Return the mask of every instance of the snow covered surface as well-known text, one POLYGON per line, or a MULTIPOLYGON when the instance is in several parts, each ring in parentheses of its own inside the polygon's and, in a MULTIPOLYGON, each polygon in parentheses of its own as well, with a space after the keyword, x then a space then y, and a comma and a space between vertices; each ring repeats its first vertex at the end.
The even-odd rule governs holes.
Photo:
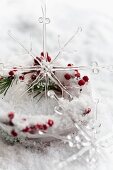
MULTIPOLYGON (((112 15, 111 10, 103 11, 99 14, 99 5, 98 7, 98 11, 96 11, 96 5, 92 6, 91 11, 89 1, 87 0, 88 5, 88 10, 83 6, 85 5, 80 5, 80 2, 74 5, 73 2, 55 1, 49 1, 47 4, 47 16, 51 18, 51 22, 48 26, 48 41, 47 41, 49 53, 53 56, 57 55, 58 47, 58 35, 60 35, 61 42, 61 46, 73 33, 78 26, 82 27, 82 31, 65 50, 62 55, 62 60, 64 60, 68 63, 72 62, 78 65, 90 65, 93 61, 97 61, 101 65, 113 65, 113 50, 112 46, 113 42, 113 25, 111 15, 109 18, 106 14, 112 15)), ((23 65, 32 60, 31 57, 24 55, 24 51, 12 40, 7 35, 8 30, 11 30, 16 36, 20 40, 25 44, 27 48, 30 48, 30 40, 29 36, 31 33, 33 47, 33 51, 37 54, 42 50, 41 33, 42 28, 38 21, 38 17, 42 15, 40 7, 40 1, 34 0, 19 0, 21 1, 13 0, 1 0, 0 5, 0 62, 4 62, 6 64, 14 64, 23 65)), ((49 170, 51 169, 56 170, 55 162, 60 161, 73 154, 74 151, 70 151, 67 147, 63 146, 59 146, 58 144, 53 144, 49 147, 43 152, 38 151, 38 152, 27 150, 20 146, 9 146, 0 141, 0 170, 49 170)), ((112 88, 113 84, 113 72, 102 70, 98 75, 94 75, 88 71, 87 73, 90 77, 92 85, 93 93, 94 98, 100 98, 100 103, 98 109, 98 118, 102 124, 102 133, 105 134, 113 130, 112 124, 113 120, 113 106, 112 102, 113 96, 113 92, 112 88)), ((112 147, 104 159, 100 160, 98 165, 96 169, 101 170, 113 170, 113 155, 112 153, 113 149, 112 147)), ((64 168, 68 170, 70 169, 74 170, 76 166, 77 166, 77 170, 89 169, 80 165, 75 165, 77 163, 73 162, 64 168)), ((103 3, 105 8, 108 4, 103 3)))

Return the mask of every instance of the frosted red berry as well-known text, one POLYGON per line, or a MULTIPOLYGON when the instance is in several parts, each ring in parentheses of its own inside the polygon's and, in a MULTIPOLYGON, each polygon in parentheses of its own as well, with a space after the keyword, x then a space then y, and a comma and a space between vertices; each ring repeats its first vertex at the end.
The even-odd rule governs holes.
POLYGON ((29 132, 29 127, 25 127, 22 131, 25 132, 29 132))
POLYGON ((72 66, 74 64, 69 64, 66 66, 72 66))
POLYGON ((91 112, 91 108, 88 108, 87 110, 86 108, 84 114, 89 114, 91 112))
POLYGON ((80 73, 78 71, 75 75, 75 77, 79 78, 80 77, 80 73))
POLYGON ((35 60, 34 58, 34 65, 39 65, 39 62, 41 62, 41 58, 37 57, 36 58, 35 60))
POLYGON ((53 126, 54 122, 53 120, 49 119, 48 122, 48 124, 50 127, 53 126))
POLYGON ((64 75, 64 76, 66 80, 70 80, 71 79, 71 75, 67 73, 64 75))
POLYGON ((34 125, 33 125, 29 128, 32 130, 36 130, 36 126, 34 125))
POLYGON ((51 62, 51 57, 49 56, 47 56, 47 61, 50 62, 51 62))
POLYGON ((41 52, 41 56, 45 57, 44 56, 44 52, 41 52))
POLYGON ((18 135, 16 131, 14 129, 13 131, 12 129, 11 134, 13 137, 17 137, 18 135))
POLYGON ((43 130, 47 130, 48 126, 45 124, 43 124, 43 130))
POLYGON ((35 133, 37 129, 35 125, 33 125, 29 127, 29 133, 34 134, 35 133))
POLYGON ((31 79, 34 80, 35 80, 37 76, 34 74, 32 76, 31 74, 31 79))
POLYGON ((88 82, 89 80, 88 76, 84 76, 83 79, 85 82, 88 82))
POLYGON ((78 81, 78 85, 81 86, 85 85, 85 81, 82 79, 78 81))
POLYGON ((14 72, 13 71, 9 71, 8 75, 9 74, 11 76, 15 75, 14 74, 14 72))
POLYGON ((10 119, 11 121, 14 117, 14 112, 10 112, 8 115, 8 116, 10 119))
POLYGON ((21 75, 20 77, 19 75, 19 79, 23 81, 25 79, 24 75, 21 75))
POLYGON ((43 129, 43 125, 39 124, 37 124, 36 127, 41 130, 43 129))

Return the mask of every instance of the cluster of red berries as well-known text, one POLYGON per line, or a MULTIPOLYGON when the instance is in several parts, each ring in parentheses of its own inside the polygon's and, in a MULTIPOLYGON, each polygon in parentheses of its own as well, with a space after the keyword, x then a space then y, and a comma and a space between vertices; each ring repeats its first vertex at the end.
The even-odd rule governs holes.
MULTIPOLYGON (((44 61, 44 52, 41 52, 40 56, 41 55, 40 57, 36 57, 36 59, 34 59, 34 66, 39 65, 40 65, 40 63, 43 59, 44 61)), ((48 54, 47 52, 46 56, 47 58, 45 59, 49 62, 51 62, 51 58, 48 54)))
POLYGON ((35 125, 33 125, 29 127, 28 126, 23 129, 22 132, 24 132, 27 133, 25 132, 34 133, 38 130, 46 130, 49 128, 47 127, 52 127, 54 123, 54 121, 50 119, 49 119, 47 123, 45 124, 39 124, 39 123, 35 125))
MULTIPOLYGON (((10 70, 8 74, 9 74, 9 78, 14 79, 15 73, 17 72, 17 68, 15 67, 11 70, 10 70)), ((25 78, 23 74, 19 76, 19 78, 22 82, 25 78)))
MULTIPOLYGON (((66 80, 70 80, 72 78, 76 78, 74 77, 79 78, 80 78, 80 74, 77 69, 76 71, 75 69, 75 71, 74 75, 72 75, 68 73, 67 72, 64 76, 66 80)), ((70 67, 74 65, 73 64, 69 64, 66 66, 70 67)))
POLYGON ((81 86, 85 85, 85 83, 89 81, 89 80, 88 76, 83 76, 83 78, 78 81, 78 85, 81 86))
POLYGON ((10 70, 8 74, 10 75, 8 76, 9 78, 14 79, 15 73, 17 70, 16 68, 13 68, 13 70, 10 70))
MULTIPOLYGON (((43 124, 39 124, 39 123, 35 125, 29 126, 30 127, 26 126, 23 130, 22 128, 22 132, 27 133, 27 132, 33 134, 37 131, 39 130, 43 130, 44 131, 48 129, 48 128, 53 126, 54 122, 54 121, 50 119, 46 122, 48 123, 43 124)), ((10 125, 14 125, 12 121, 14 117, 14 112, 10 112, 8 115, 8 116, 10 120, 9 121, 10 125)), ((18 132, 17 134, 16 130, 13 129, 11 132, 11 135, 14 137, 18 136, 18 132)), ((23 121, 26 121, 26 119, 23 119, 23 121)))
MULTIPOLYGON (((45 53, 41 52, 40 57, 36 57, 34 60, 34 66, 39 65, 40 65, 40 61, 41 63, 43 59, 44 61, 44 54, 45 53)), ((36 71, 36 73, 31 75, 31 80, 34 81, 37 77, 38 74, 39 76, 40 71, 36 71)), ((49 62, 51 62, 51 58, 48 54, 48 52, 46 55, 48 63, 49 62)))
MULTIPOLYGON (((88 76, 83 76, 82 80, 81 78, 80 80, 80 74, 78 70, 75 70, 75 71, 74 75, 72 75, 68 73, 67 72, 64 76, 66 80, 70 80, 71 78, 75 78, 79 79, 78 84, 80 86, 86 85, 84 84, 89 81, 89 80, 88 76)), ((74 65, 73 64, 69 64, 66 66, 70 67, 74 65)))
MULTIPOLYGON (((34 60, 34 66, 39 65, 40 65, 39 61, 40 63, 43 59, 44 61, 44 54, 42 51, 40 55, 42 55, 40 57, 36 57, 34 60)), ((10 70, 8 74, 10 75, 8 77, 12 79, 14 79, 15 73, 17 70, 17 68, 15 67, 11 70, 10 70)), ((22 75, 19 76, 19 78, 22 82, 25 78, 24 74, 23 73, 22 75)), ((48 63, 49 62, 51 62, 51 58, 48 54, 48 52, 46 55, 48 63)), ((31 79, 34 80, 35 80, 37 76, 38 75, 34 74, 32 76, 31 74, 31 79)))

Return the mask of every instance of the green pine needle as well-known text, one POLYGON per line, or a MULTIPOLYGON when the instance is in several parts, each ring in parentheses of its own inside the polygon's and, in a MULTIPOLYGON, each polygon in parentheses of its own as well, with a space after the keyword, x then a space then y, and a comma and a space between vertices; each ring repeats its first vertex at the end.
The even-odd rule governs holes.
POLYGON ((13 79, 10 77, 2 77, 0 81, 0 94, 4 94, 4 96, 5 96, 10 86, 12 86, 12 82, 14 81, 15 77, 13 79))
MULTIPOLYGON (((31 94, 32 92, 36 93, 34 97, 35 97, 44 92, 45 90, 46 83, 44 79, 43 80, 36 84, 29 89, 30 85, 31 87, 31 84, 28 85, 28 89, 30 90, 27 91, 31 94)), ((57 84, 53 83, 49 78, 48 87, 47 86, 48 90, 53 90, 61 93, 61 89, 60 88, 57 84)))

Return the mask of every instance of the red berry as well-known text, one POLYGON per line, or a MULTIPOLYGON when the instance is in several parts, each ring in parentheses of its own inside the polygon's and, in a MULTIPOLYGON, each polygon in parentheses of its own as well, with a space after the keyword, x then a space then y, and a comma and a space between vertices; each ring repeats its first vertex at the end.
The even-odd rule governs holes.
POLYGON ((18 77, 20 78, 19 79, 23 81, 25 77, 22 75, 18 77))
POLYGON ((48 51, 47 54, 47 61, 50 62, 51 61, 51 57, 48 55, 48 51))
POLYGON ((37 128, 35 127, 37 126, 33 125, 31 127, 30 125, 29 132, 29 133, 34 134, 35 133, 37 128))
POLYGON ((41 58, 37 57, 36 58, 35 60, 34 58, 34 65, 39 65, 39 62, 41 62, 41 58))
POLYGON ((43 125, 39 124, 37 124, 36 127, 41 130, 43 129, 43 125))
POLYGON ((91 112, 91 108, 88 108, 87 110, 86 108, 84 114, 89 114, 91 112))
POLYGON ((88 76, 84 76, 83 79, 85 82, 88 82, 89 80, 88 76))
POLYGON ((69 64, 66 66, 72 66, 74 64, 69 64))
POLYGON ((27 127, 22 130, 24 132, 29 132, 29 127, 27 127))
MULTIPOLYGON (((41 62, 41 57, 40 59, 37 55, 36 60, 38 60, 41 62)), ((37 62, 38 62, 39 61, 37 61, 37 62)))
POLYGON ((45 124, 43 124, 43 129, 46 130, 47 130, 48 126, 45 124))
POLYGON ((35 80, 37 76, 34 74, 32 76, 31 74, 31 79, 34 80, 35 80))
POLYGON ((15 75, 14 74, 14 72, 13 71, 9 71, 8 75, 9 74, 11 76, 15 75))
POLYGON ((66 80, 70 80, 71 79, 71 75, 67 73, 64 75, 64 76, 66 80))
POLYGON ((48 121, 48 125, 51 126, 53 126, 54 122, 53 120, 49 119, 48 121))
POLYGON ((78 71, 75 75, 75 77, 79 78, 80 77, 80 73, 78 71))
POLYGON ((41 52, 41 56, 45 57, 44 56, 44 52, 41 52))
POLYGON ((12 130, 11 133, 12 136, 15 137, 18 135, 16 131, 14 130, 12 130))
POLYGON ((32 130, 36 130, 36 126, 34 125, 29 128, 32 130))
POLYGON ((47 55, 47 61, 50 62, 51 61, 51 57, 47 55))
POLYGON ((10 112, 8 115, 8 116, 10 119, 11 121, 14 117, 14 112, 10 112))
POLYGON ((85 83, 86 82, 82 79, 78 81, 78 85, 83 86, 85 83))

